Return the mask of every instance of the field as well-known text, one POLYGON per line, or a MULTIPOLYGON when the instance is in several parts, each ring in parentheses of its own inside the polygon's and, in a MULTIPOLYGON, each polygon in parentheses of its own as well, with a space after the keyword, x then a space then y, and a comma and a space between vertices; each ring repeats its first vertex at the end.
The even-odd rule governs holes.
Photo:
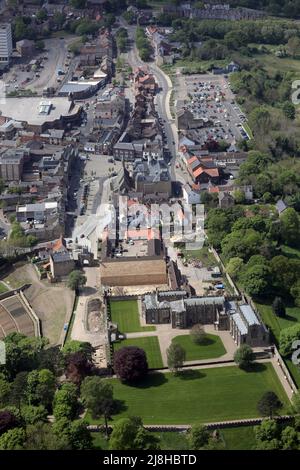
POLYGON ((110 304, 111 312, 111 316, 112 322, 118 324, 119 331, 123 333, 127 333, 147 331, 154 331, 156 327, 152 326, 142 327, 140 324, 139 318, 138 305, 136 300, 126 300, 124 301, 112 301, 110 304))
POLYGON ((284 404, 281 412, 285 412, 288 405, 288 399, 271 364, 257 364, 252 372, 245 372, 234 366, 230 366, 197 370, 187 370, 176 376, 170 373, 163 374, 159 373, 149 374, 145 380, 138 386, 128 386, 115 379, 110 380, 113 386, 115 399, 119 401, 120 412, 114 416, 114 420, 131 415, 140 416, 145 424, 190 424, 222 421, 230 419, 237 419, 258 417, 257 403, 265 391, 273 390, 284 404))
POLYGON ((218 336, 210 334, 206 334, 205 343, 202 345, 195 344, 192 340, 190 335, 182 335, 173 338, 172 342, 176 342, 176 343, 181 345, 186 352, 186 360, 189 361, 199 360, 206 359, 217 358, 227 353, 223 345, 222 340, 218 336))
POLYGON ((114 343, 114 350, 117 350, 123 347, 128 346, 135 346, 140 348, 144 350, 146 354, 148 362, 149 368, 154 368, 158 369, 163 367, 163 364, 159 344, 157 336, 148 336, 150 337, 128 339, 121 341, 118 343, 114 343))

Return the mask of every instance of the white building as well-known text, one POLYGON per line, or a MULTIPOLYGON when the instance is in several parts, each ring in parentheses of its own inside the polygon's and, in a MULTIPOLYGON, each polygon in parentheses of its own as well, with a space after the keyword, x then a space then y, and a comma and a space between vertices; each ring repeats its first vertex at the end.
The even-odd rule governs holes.
POLYGON ((12 40, 12 36, 11 25, 7 23, 8 24, 0 24, 0 64, 8 64, 13 51, 12 40))
POLYGON ((182 187, 183 194, 183 198, 186 202, 188 204, 200 204, 201 202, 201 197, 200 193, 195 191, 191 188, 189 184, 187 184, 182 187))

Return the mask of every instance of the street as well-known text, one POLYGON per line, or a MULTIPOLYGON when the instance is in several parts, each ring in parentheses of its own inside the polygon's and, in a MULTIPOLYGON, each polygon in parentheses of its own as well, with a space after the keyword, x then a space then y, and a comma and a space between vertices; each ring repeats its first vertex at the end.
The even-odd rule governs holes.
POLYGON ((133 69, 142 66, 148 65, 150 71, 155 77, 159 88, 159 92, 156 96, 155 102, 156 102, 158 115, 162 118, 167 142, 167 146, 170 151, 171 157, 170 173, 172 181, 176 181, 175 166, 176 155, 178 146, 178 141, 177 130, 172 118, 170 111, 170 100, 172 88, 171 80, 161 70, 154 62, 147 64, 140 59, 135 43, 136 26, 127 24, 127 23, 124 19, 120 19, 120 22, 123 27, 127 29, 130 48, 129 52, 124 54, 128 63, 133 69))

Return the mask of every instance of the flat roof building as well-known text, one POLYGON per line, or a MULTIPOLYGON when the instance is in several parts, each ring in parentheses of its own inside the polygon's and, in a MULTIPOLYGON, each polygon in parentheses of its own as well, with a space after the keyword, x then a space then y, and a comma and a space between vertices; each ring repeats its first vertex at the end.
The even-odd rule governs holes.
POLYGON ((12 33, 11 26, 9 23, 3 24, 0 23, 0 65, 3 64, 9 64, 13 49, 12 42, 12 33))
POLYGON ((31 130, 41 132, 49 128, 62 128, 77 119, 80 113, 81 107, 75 104, 67 98, 63 97, 54 97, 47 101, 43 100, 39 97, 32 97, 14 98, 8 97, 2 103, 0 100, 0 115, 8 119, 12 119, 19 122, 22 122, 28 130, 31 130))

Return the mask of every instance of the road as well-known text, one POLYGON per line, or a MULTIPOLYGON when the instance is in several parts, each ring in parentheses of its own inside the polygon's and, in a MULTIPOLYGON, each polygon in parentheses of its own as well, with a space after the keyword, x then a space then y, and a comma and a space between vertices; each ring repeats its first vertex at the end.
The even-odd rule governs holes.
POLYGON ((135 43, 136 26, 128 24, 124 19, 120 19, 121 25, 127 29, 128 35, 128 42, 130 46, 130 51, 126 54, 128 63, 130 64, 133 69, 142 66, 148 65, 150 71, 155 77, 159 88, 159 92, 156 96, 155 102, 156 102, 158 113, 164 122, 164 128, 167 140, 167 145, 170 151, 171 157, 171 163, 170 170, 172 181, 176 181, 175 166, 176 155, 178 146, 178 137, 176 128, 170 112, 170 100, 172 88, 172 83, 171 81, 154 62, 146 63, 140 59, 135 43))

